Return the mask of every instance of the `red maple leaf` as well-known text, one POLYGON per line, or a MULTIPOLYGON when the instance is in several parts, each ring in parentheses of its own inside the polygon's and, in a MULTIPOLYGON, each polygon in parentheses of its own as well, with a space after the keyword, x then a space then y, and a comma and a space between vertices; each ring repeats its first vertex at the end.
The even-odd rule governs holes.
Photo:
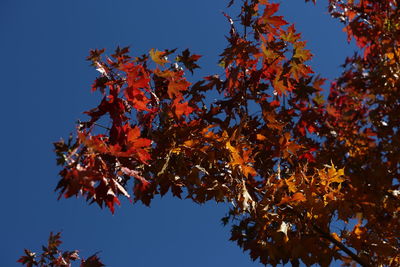
POLYGON ((194 108, 190 106, 188 102, 185 102, 181 103, 182 98, 175 98, 173 105, 176 116, 180 119, 182 116, 183 115, 187 116, 193 112, 194 110, 194 108))

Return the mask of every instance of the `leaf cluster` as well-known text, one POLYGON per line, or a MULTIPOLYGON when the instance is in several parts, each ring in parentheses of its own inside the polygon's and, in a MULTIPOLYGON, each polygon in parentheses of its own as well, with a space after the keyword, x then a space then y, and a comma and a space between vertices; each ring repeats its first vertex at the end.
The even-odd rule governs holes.
POLYGON ((42 267, 69 267, 76 261, 80 260, 80 267, 100 267, 105 266, 100 260, 96 253, 92 255, 86 259, 79 257, 79 250, 69 251, 63 251, 58 248, 62 244, 60 232, 56 234, 50 233, 50 234, 47 245, 42 247, 42 251, 40 255, 38 255, 34 252, 27 249, 24 250, 25 255, 22 256, 16 261, 27 267, 31 267, 35 266, 42 267))
POLYGON ((333 260, 341 260, 346 266, 356 262, 364 266, 398 266, 400 262, 399 186, 400 164, 400 139, 399 50, 400 12, 396 0, 329 1, 329 13, 343 21, 349 39, 354 38, 361 51, 345 61, 342 75, 330 84, 329 94, 326 98, 326 80, 315 74, 307 62, 313 57, 294 25, 278 15, 279 4, 264 0, 243 0, 240 13, 233 18, 226 14, 230 27, 226 48, 221 53, 219 63, 223 69, 224 75, 210 75, 192 84, 185 75, 185 70, 192 72, 197 68, 200 57, 187 49, 176 55, 176 50, 151 49, 148 55, 132 58, 128 48, 119 48, 109 57, 103 55, 104 50, 93 50, 88 58, 101 74, 92 85, 92 91, 100 91, 102 98, 98 106, 86 112, 90 119, 78 123, 76 138, 66 143, 61 141, 54 144, 59 164, 63 165, 57 187, 61 197, 82 196, 101 207, 106 206, 113 212, 123 197, 149 205, 155 195, 164 195, 168 192, 177 197, 190 199, 197 203, 209 201, 228 202, 233 204, 223 222, 232 225, 231 240, 250 253, 251 258, 274 266, 283 263, 329 266, 333 260))

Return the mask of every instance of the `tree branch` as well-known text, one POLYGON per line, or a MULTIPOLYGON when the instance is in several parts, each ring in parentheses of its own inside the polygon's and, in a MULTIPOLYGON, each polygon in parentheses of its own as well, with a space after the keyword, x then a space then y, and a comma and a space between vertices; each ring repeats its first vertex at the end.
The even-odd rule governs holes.
MULTIPOLYGON (((323 238, 329 241, 338 247, 355 261, 364 267, 372 267, 372 265, 361 258, 356 254, 353 252, 346 246, 341 242, 335 239, 331 234, 326 232, 316 224, 315 223, 311 221, 312 229, 317 233, 323 238)), ((304 216, 300 213, 295 210, 290 206, 286 206, 291 209, 293 213, 297 215, 300 218, 304 220, 304 216)))
POLYGON ((341 242, 335 239, 331 234, 324 231, 317 225, 314 222, 312 225, 314 231, 318 233, 323 238, 329 241, 338 247, 355 261, 361 265, 362 266, 367 267, 371 267, 373 266, 366 262, 353 252, 341 242))

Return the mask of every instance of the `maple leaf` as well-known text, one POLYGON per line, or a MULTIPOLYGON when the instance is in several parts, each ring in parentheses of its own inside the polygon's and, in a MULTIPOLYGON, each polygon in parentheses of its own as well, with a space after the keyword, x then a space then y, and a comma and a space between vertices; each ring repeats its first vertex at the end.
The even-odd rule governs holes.
POLYGON ((290 177, 290 178, 285 180, 285 182, 288 187, 289 192, 293 193, 297 192, 297 189, 295 181, 296 177, 294 176, 290 177))
POLYGON ((162 66, 164 66, 164 64, 169 62, 165 55, 166 54, 165 51, 154 50, 153 48, 152 48, 149 53, 152 60, 156 63, 162 66))
POLYGON ((290 65, 291 67, 291 71, 295 80, 298 81, 303 77, 308 77, 308 74, 314 73, 313 72, 310 67, 306 65, 301 63, 297 63, 296 61, 292 61, 290 65))
POLYGON ((128 87, 125 91, 126 97, 130 102, 132 102, 133 107, 139 111, 150 111, 152 110, 148 108, 148 105, 150 101, 145 94, 145 93, 137 88, 132 87, 128 87))
POLYGON ((191 55, 189 49, 185 49, 182 53, 181 55, 177 56, 176 61, 178 62, 182 62, 187 69, 193 74, 193 70, 197 68, 201 68, 196 63, 196 61, 200 59, 201 57, 200 55, 196 55, 196 54, 191 55))
POLYGON ((31 250, 25 249, 24 250, 25 255, 20 257, 17 261, 18 262, 23 264, 29 267, 36 265, 37 265, 37 261, 35 260, 36 256, 36 253, 29 251, 31 250))
POLYGON ((318 91, 323 91, 323 88, 321 86, 325 83, 326 79, 324 78, 320 78, 318 75, 314 80, 313 84, 313 88, 314 88, 318 91))
POLYGON ((136 126, 132 128, 127 125, 126 126, 126 130, 128 151, 130 152, 136 153, 136 154, 139 158, 141 162, 146 163, 149 159, 150 161, 151 157, 148 151, 147 151, 150 147, 152 141, 150 139, 144 138, 140 138, 140 127, 136 126))
POLYGON ((111 212, 113 215, 115 211, 115 204, 119 206, 120 205, 120 201, 117 196, 115 196, 111 191, 109 192, 108 192, 107 196, 104 200, 105 203, 111 212))
POLYGON ((272 84, 276 92, 280 95, 284 94, 285 96, 287 93, 287 91, 290 91, 289 87, 288 87, 283 83, 285 82, 278 77, 280 76, 275 76, 277 77, 273 80, 272 84))
POLYGON ((126 72, 127 76, 127 78, 128 86, 134 88, 148 88, 149 86, 150 79, 149 75, 142 66, 133 64, 134 63, 127 63, 123 65, 121 69, 126 72))
POLYGON ((137 126, 136 126, 132 128, 128 126, 128 123, 126 128, 127 134, 127 138, 128 144, 130 144, 136 148, 138 148, 149 147, 151 144, 151 140, 146 138, 140 138, 141 132, 140 128, 137 126))
POLYGON ((269 112, 265 111, 263 114, 264 119, 266 122, 269 128, 274 129, 280 131, 282 131, 284 127, 284 124, 278 121, 275 114, 273 112, 269 112))
POLYGON ((267 47, 263 42, 261 45, 261 49, 263 53, 263 55, 268 61, 268 59, 271 60, 275 60, 281 56, 273 49, 269 48, 267 48, 267 47))
POLYGON ((178 97, 181 95, 181 91, 186 91, 187 89, 187 88, 192 84, 184 79, 180 79, 178 80, 171 80, 169 84, 168 85, 168 94, 170 98, 177 97, 178 97))
POLYGON ((80 267, 99 267, 106 266, 100 260, 100 259, 97 254, 95 254, 85 259, 87 260, 82 259, 80 267))
POLYGON ((92 63, 95 67, 97 64, 95 63, 101 61, 101 56, 105 51, 105 49, 94 49, 89 51, 90 55, 85 59, 92 62, 92 63))
POLYGON ((181 100, 183 100, 179 98, 175 98, 173 102, 174 111, 176 115, 179 119, 183 116, 181 115, 189 116, 194 110, 195 109, 191 107, 188 102, 181 103, 181 100))
POLYGON ((233 166, 238 165, 243 165, 244 163, 243 159, 242 158, 239 154, 239 152, 236 148, 231 145, 230 141, 226 142, 226 147, 230 152, 232 156, 232 160, 231 163, 233 166))
POLYGON ((283 18, 282 16, 273 16, 279 9, 280 5, 276 3, 270 4, 266 3, 266 8, 265 6, 264 12, 260 19, 260 20, 267 28, 269 30, 273 33, 276 33, 276 29, 273 28, 281 29, 280 28, 280 27, 288 24, 283 18))
POLYGON ((301 63, 311 59, 312 57, 312 55, 310 51, 304 48, 306 44, 306 42, 304 41, 299 41, 295 43, 294 42, 293 48, 294 46, 294 53, 293 57, 299 59, 301 63))
POLYGON ((288 27, 287 31, 283 31, 281 34, 282 41, 283 40, 287 42, 294 43, 295 43, 300 39, 301 35, 298 33, 296 33, 295 29, 294 24, 293 24, 288 27))
POLYGON ((278 205, 282 205, 288 203, 294 204, 298 204, 299 202, 303 202, 307 200, 303 193, 299 192, 297 192, 291 196, 287 196, 283 197, 278 205))
POLYGON ((225 145, 228 150, 230 151, 232 159, 229 164, 233 167, 238 166, 240 167, 240 169, 246 178, 250 174, 254 177, 257 173, 252 166, 248 165, 253 161, 250 157, 251 151, 250 149, 243 151, 243 158, 240 154, 240 151, 233 146, 231 145, 230 141, 227 141, 225 145))
POLYGON ((339 118, 340 117, 340 113, 339 112, 334 106, 330 105, 326 108, 328 114, 336 118, 339 118))
POLYGON ((51 250, 55 249, 62 244, 61 237, 61 233, 59 232, 54 235, 51 231, 49 238, 48 239, 48 248, 51 250))
POLYGON ((78 138, 80 142, 90 149, 98 153, 107 153, 109 150, 108 146, 103 139, 103 135, 91 136, 87 133, 83 132, 79 132, 78 134, 78 138))
POLYGON ((191 83, 186 80, 183 76, 183 72, 181 71, 176 71, 166 70, 162 71, 156 70, 154 73, 158 76, 167 79, 168 83, 168 87, 167 92, 169 97, 172 99, 175 97, 180 98, 182 94, 181 91, 186 91, 191 84, 191 83))
POLYGON ((328 171, 329 183, 340 183, 344 181, 346 180, 343 178, 344 174, 344 169, 342 169, 336 170, 335 166, 333 164, 329 167, 328 171))
POLYGON ((127 63, 123 65, 122 70, 126 72, 127 76, 127 80, 128 86, 125 90, 125 95, 127 100, 131 102, 136 109, 140 111, 151 111, 147 106, 150 100, 145 94, 146 93, 142 90, 149 91, 149 87, 150 79, 149 75, 142 66, 138 66, 131 63, 127 63))

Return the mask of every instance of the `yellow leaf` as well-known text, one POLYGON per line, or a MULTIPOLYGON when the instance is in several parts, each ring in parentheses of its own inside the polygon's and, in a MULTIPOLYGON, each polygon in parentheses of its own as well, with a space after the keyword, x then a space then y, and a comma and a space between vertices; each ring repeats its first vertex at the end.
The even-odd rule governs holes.
POLYGON ((158 50, 155 50, 152 48, 149 53, 152 60, 156 63, 160 65, 164 66, 164 64, 169 62, 165 56, 163 55, 166 53, 158 50))
POLYGON ((332 236, 333 238, 338 241, 341 242, 341 238, 334 232, 333 231, 332 236))
POLYGON ((387 55, 386 56, 391 60, 394 58, 394 53, 390 52, 385 54, 387 55))
POLYGON ((191 140, 188 140, 184 142, 184 146, 188 147, 192 147, 195 143, 195 141, 190 139, 191 140))
POLYGON ((330 201, 335 200, 336 198, 334 194, 332 193, 334 192, 329 192, 331 193, 326 194, 323 196, 324 202, 324 206, 328 205, 330 201))
POLYGON ((176 154, 180 154, 182 151, 183 150, 179 147, 176 147, 172 149, 171 148, 170 152, 176 154))
POLYGON ((353 232, 357 237, 359 239, 361 238, 361 234, 362 236, 366 231, 364 227, 359 227, 359 224, 357 224, 354 228, 353 232))
POLYGON ((340 183, 346 180, 345 179, 343 176, 344 174, 344 169, 342 169, 336 170, 335 166, 332 164, 329 169, 328 171, 329 183, 335 183, 333 182, 340 183))
POLYGON ((273 81, 273 86, 276 92, 280 95, 284 94, 285 96, 287 93, 287 92, 289 89, 284 83, 277 75, 276 77, 273 81))
POLYGON ((302 63, 303 62, 306 61, 312 58, 312 55, 310 51, 304 48, 306 44, 304 41, 298 41, 300 42, 296 42, 294 45, 295 52, 293 57, 300 59, 302 63))
POLYGON ((261 45, 261 47, 262 51, 265 57, 265 58, 270 59, 274 59, 278 56, 277 55, 272 49, 266 48, 266 47, 263 42, 261 45))
POLYGON ((294 176, 290 177, 289 179, 285 180, 285 182, 288 187, 289 192, 292 192, 293 193, 297 191, 297 187, 296 187, 294 179, 295 179, 294 176))

